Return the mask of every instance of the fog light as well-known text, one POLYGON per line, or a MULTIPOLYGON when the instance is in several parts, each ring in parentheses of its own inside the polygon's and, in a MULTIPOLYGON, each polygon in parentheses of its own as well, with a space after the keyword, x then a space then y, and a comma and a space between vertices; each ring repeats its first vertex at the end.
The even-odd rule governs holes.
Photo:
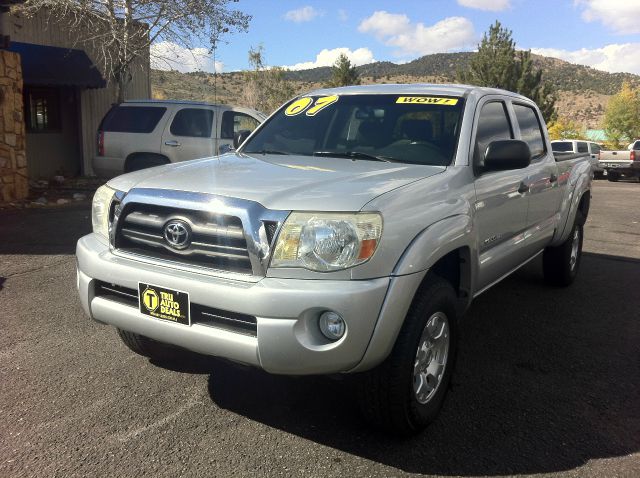
POLYGON ((343 319, 338 313, 327 311, 322 313, 319 319, 319 327, 324 336, 331 340, 338 340, 343 336, 346 330, 346 325, 343 319))

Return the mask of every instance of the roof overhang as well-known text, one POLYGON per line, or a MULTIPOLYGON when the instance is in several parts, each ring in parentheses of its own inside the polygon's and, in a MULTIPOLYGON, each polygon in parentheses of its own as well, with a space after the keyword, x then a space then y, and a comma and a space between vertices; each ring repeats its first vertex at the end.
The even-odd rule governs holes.
POLYGON ((21 58, 24 83, 28 85, 47 86, 74 86, 82 88, 104 88, 107 83, 97 68, 83 50, 71 49, 32 44, 28 43, 13 42, 9 45, 9 50, 20 54, 21 58))

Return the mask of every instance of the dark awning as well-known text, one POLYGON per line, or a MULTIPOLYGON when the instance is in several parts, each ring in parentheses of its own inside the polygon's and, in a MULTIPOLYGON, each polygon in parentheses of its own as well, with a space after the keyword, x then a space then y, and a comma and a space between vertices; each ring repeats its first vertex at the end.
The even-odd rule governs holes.
POLYGON ((55 47, 16 42, 11 42, 9 50, 20 54, 22 65, 24 83, 29 85, 50 86, 76 86, 84 88, 102 88, 106 86, 106 81, 84 51, 80 50, 55 47))

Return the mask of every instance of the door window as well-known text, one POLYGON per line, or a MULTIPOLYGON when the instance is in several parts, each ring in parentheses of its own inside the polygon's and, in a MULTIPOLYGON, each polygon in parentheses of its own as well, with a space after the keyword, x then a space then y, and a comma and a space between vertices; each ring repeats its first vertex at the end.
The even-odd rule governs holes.
POLYGON ((546 152, 545 144, 540 123, 535 110, 529 106, 514 104, 513 106, 517 121, 520 129, 521 139, 528 144, 533 158, 539 158, 546 152))
POLYGON ((222 116, 221 133, 221 139, 233 139, 235 134, 242 130, 254 131, 260 123, 257 119, 256 119, 244 113, 232 111, 225 111, 222 116))
POLYGON ((483 105, 478 121, 474 157, 475 164, 483 165, 487 147, 493 141, 500 140, 513 139, 513 133, 504 103, 500 102, 491 102, 483 105))
POLYGON ((577 145, 577 152, 580 153, 587 153, 589 152, 587 143, 585 142, 578 142, 577 145))
POLYGON ((592 143, 591 144, 591 150, 592 154, 599 154, 601 150, 600 146, 598 144, 592 143))
POLYGON ((186 108, 180 110, 175 116, 171 125, 170 130, 172 135, 185 137, 191 137, 210 138, 213 124, 213 110, 198 108, 186 108))

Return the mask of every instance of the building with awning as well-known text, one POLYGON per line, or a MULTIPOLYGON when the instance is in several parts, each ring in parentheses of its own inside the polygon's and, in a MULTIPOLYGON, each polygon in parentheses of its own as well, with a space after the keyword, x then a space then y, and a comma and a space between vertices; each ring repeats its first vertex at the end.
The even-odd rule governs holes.
MULTIPOLYGON (((31 17, 25 17, 13 14, 9 16, 8 28, 11 40, 7 49, 20 55, 22 67, 27 166, 29 179, 48 179, 56 175, 68 177, 93 174, 91 163, 96 151, 96 133, 101 120, 116 100, 116 89, 101 72, 90 47, 77 42, 69 28, 50 17, 46 11, 31 17)), ((126 99, 148 99, 151 93, 149 57, 135 65, 135 73, 125 93, 126 99)))

